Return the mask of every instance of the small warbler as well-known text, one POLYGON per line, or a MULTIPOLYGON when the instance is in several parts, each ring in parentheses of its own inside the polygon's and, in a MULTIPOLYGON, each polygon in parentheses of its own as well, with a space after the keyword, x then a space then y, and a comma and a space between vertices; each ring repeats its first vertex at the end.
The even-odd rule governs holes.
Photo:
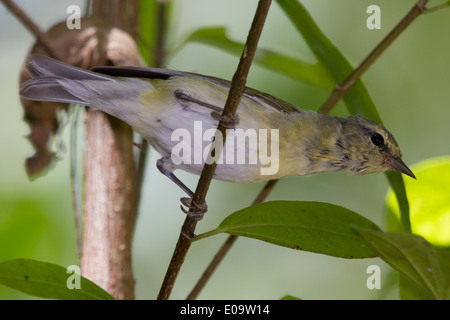
MULTIPOLYGON (((215 136, 211 132, 217 128, 230 86, 230 82, 210 76, 161 69, 132 67, 97 67, 89 71, 75 67, 47 57, 34 55, 27 60, 27 69, 32 78, 21 87, 20 92, 21 97, 34 100, 73 103, 93 107, 124 121, 147 140, 162 156, 157 165, 159 170, 175 182, 192 197, 193 193, 172 173, 176 169, 181 169, 199 175, 206 160, 203 144, 215 136)), ((215 159, 218 164, 213 178, 228 181, 246 183, 280 178, 286 176, 311 174, 332 171, 349 171, 356 174, 365 174, 395 170, 416 178, 402 160, 400 150, 393 136, 382 125, 361 116, 342 118, 304 110, 272 96, 247 87, 241 100, 234 119, 228 119, 230 123, 223 154, 215 159), (270 163, 272 170, 262 171, 270 163), (269 140, 267 132, 274 133, 269 140), (253 155, 260 156, 259 162, 253 155), (271 155, 266 151, 270 147, 271 155)))

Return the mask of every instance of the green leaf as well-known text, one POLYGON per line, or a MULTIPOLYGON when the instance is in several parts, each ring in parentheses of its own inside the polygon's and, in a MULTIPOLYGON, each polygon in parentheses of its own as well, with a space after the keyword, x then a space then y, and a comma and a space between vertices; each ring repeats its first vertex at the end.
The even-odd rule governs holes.
MULTIPOLYGON (((333 83, 332 79, 327 71, 321 63, 310 63, 267 49, 257 48, 253 62, 261 66, 280 73, 299 81, 314 86, 329 89, 333 87, 333 83)), ((196 42, 217 48, 229 53, 238 57, 242 54, 244 44, 231 40, 227 35, 224 27, 209 27, 199 29, 189 34, 180 47, 190 42, 196 42)))
POLYGON ((400 298, 403 300, 434 300, 434 299, 430 292, 417 285, 415 282, 411 281, 407 278, 404 275, 400 274, 399 279, 399 286, 400 298))
MULTIPOLYGON (((414 233, 422 236, 434 245, 443 246, 450 246, 450 156, 443 156, 425 160, 411 167, 418 180, 406 179, 405 183, 408 194, 412 229, 414 233)), ((403 215, 402 203, 398 204, 392 190, 387 193, 386 202, 389 226, 390 230, 398 230, 398 220, 404 218, 403 215)))
POLYGON ((419 288, 426 291, 435 299, 445 299, 446 295, 447 287, 435 250, 432 245, 423 238, 417 235, 407 233, 389 232, 385 232, 360 228, 356 227, 356 229, 372 248, 375 251, 379 254, 381 258, 404 276, 409 281, 419 288))
POLYGON ((409 201, 406 193, 405 184, 403 179, 400 173, 392 171, 390 171, 385 173, 385 174, 396 197, 400 214, 400 218, 401 224, 405 232, 411 232, 410 210, 409 201))
POLYGON ((248 237, 291 248, 345 258, 366 258, 376 256, 359 235, 352 230, 352 226, 380 230, 373 222, 345 208, 331 204, 318 202, 282 201, 273 201, 252 206, 238 211, 230 215, 220 224, 218 228, 206 233, 197 236, 192 239, 194 241, 223 232, 235 235, 248 237))
POLYGON ((74 274, 70 272, 68 273, 66 268, 54 264, 28 259, 15 259, 6 261, 0 263, 0 283, 11 288, 24 292, 31 295, 46 298, 70 300, 113 300, 112 296, 94 283, 87 279, 80 276, 80 289, 68 289, 67 282, 69 278, 74 274))
POLYGON ((444 278, 446 285, 446 296, 448 300, 450 297, 450 247, 437 247, 435 248, 439 262, 444 278))
MULTIPOLYGON (((311 16, 300 2, 296 0, 277 0, 277 2, 305 40, 317 58, 326 68, 333 78, 336 84, 341 83, 353 72, 353 68, 347 60, 325 35, 320 29, 311 16)), ((382 121, 376 108, 367 90, 360 79, 358 79, 343 98, 345 104, 350 114, 360 114, 382 125, 382 121)), ((403 179, 400 173, 396 172, 391 172, 386 174, 389 182, 394 190, 401 206, 402 214, 402 220, 405 230, 410 230, 409 219, 409 208, 405 190, 403 184, 403 179)))

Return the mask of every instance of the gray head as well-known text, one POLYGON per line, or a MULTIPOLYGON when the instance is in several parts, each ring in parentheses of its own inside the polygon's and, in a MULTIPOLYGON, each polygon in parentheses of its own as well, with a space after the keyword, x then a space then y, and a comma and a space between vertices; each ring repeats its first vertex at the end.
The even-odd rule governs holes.
POLYGON ((405 174, 413 178, 416 178, 409 168, 405 165, 401 159, 402 155, 397 143, 391 133, 382 126, 375 122, 361 116, 351 116, 345 119, 341 119, 342 127, 342 135, 337 143, 343 150, 342 152, 353 165, 349 169, 358 174, 382 172, 390 170, 395 170, 405 174))

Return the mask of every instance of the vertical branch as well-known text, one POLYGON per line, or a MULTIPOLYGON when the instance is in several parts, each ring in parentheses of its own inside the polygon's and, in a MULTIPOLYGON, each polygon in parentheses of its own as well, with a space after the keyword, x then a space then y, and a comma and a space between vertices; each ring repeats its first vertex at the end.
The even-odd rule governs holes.
MULTIPOLYGON (((121 299, 134 299, 134 281, 132 273, 132 261, 131 256, 132 240, 136 210, 135 193, 135 167, 132 142, 133 134, 131 127, 123 122, 91 108, 86 115, 86 136, 84 162, 84 225, 83 254, 81 260, 81 268, 83 275, 87 277, 102 287, 116 298, 121 299)), ((135 36, 137 31, 138 2, 119 0, 94 0, 92 4, 92 15, 103 19, 135 36)))
POLYGON ((135 205, 133 200, 134 180, 134 162, 132 156, 131 133, 128 126, 119 120, 112 118, 97 110, 90 109, 86 116, 86 138, 84 160, 84 221, 83 254, 81 260, 81 268, 83 275, 98 284, 116 298, 121 299, 134 299, 134 280, 132 275, 131 256, 131 248, 134 223, 135 205))
MULTIPOLYGON (((246 80, 267 15, 271 4, 271 0, 260 0, 248 35, 247 40, 236 71, 233 77, 228 97, 223 110, 222 116, 232 117, 236 111, 245 88, 246 80)), ((164 300, 168 299, 170 295, 179 272, 191 244, 190 238, 193 236, 197 221, 187 216, 181 230, 178 241, 159 293, 158 298, 164 300)), ((201 205, 205 204, 206 195, 217 164, 214 162, 211 164, 205 164, 196 189, 192 202, 201 205)), ((225 143, 225 132, 226 128, 222 119, 218 124, 218 129, 224 138, 222 143, 225 143)))

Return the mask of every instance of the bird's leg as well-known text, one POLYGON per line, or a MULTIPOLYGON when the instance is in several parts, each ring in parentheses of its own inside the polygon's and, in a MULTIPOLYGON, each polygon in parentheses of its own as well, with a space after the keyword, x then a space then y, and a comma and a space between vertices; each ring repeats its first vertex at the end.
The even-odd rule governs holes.
POLYGON ((182 205, 180 209, 190 217, 196 220, 201 220, 207 210, 207 206, 205 202, 205 204, 199 205, 193 202, 193 198, 194 194, 182 181, 175 176, 173 172, 174 166, 171 160, 167 157, 163 157, 157 161, 157 167, 159 171, 171 180, 177 185, 185 192, 187 193, 189 197, 185 197, 180 199, 181 203, 189 209, 187 211, 182 205))
POLYGON ((239 118, 237 114, 230 116, 226 115, 222 116, 223 108, 218 107, 209 103, 202 101, 191 96, 180 90, 175 90, 174 94, 176 98, 182 101, 193 103, 207 108, 212 110, 211 115, 212 118, 218 121, 223 121, 226 128, 230 129, 234 129, 235 125, 239 123, 239 118))

